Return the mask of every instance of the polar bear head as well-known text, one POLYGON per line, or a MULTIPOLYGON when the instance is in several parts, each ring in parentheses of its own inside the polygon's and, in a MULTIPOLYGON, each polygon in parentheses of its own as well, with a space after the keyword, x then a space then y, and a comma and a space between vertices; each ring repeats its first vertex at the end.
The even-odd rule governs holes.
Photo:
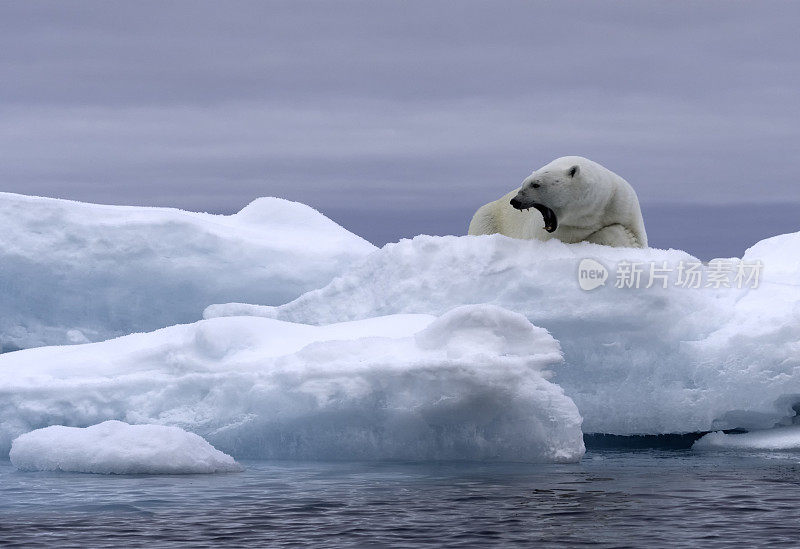
POLYGON ((534 172, 524 180, 518 193, 510 202, 511 206, 518 210, 537 209, 543 216, 546 231, 553 233, 558 227, 559 223, 569 225, 578 223, 607 202, 612 192, 608 185, 604 185, 605 179, 598 176, 594 163, 581 157, 561 157, 534 172))

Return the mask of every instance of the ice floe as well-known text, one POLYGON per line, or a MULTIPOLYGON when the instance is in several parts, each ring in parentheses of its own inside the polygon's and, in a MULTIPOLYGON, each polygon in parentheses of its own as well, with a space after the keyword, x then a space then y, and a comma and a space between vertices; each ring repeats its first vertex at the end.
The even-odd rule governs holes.
POLYGON ((118 421, 107 421, 87 428, 51 426, 23 434, 13 441, 10 458, 14 466, 23 471, 56 471, 105 474, 189 474, 233 472, 243 470, 232 457, 217 450, 201 437, 173 426, 153 425, 131 425, 118 421))
POLYGON ((304 325, 257 317, 217 318, 91 344, 31 349, 0 355, 0 447, 7 450, 12 439, 24 432, 51 425, 86 426, 113 419, 129 422, 177 426, 201 435, 220 450, 239 458, 512 460, 517 461, 577 461, 584 452, 578 409, 561 388, 547 380, 550 371, 563 365, 559 345, 545 330, 532 325, 524 316, 490 305, 457 307, 438 318, 428 315, 398 315, 320 326, 304 325))

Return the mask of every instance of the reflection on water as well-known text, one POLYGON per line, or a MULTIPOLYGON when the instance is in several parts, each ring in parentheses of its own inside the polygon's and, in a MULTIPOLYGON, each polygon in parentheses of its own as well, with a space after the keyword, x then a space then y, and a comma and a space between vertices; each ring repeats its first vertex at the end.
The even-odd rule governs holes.
POLYGON ((223 475, 163 476, 106 476, 60 473, 23 473, 15 471, 8 461, 0 461, 0 546, 179 546, 247 545, 252 546, 403 546, 470 547, 478 544, 558 546, 593 543, 601 547, 638 546, 791 545, 797 544, 800 513, 800 454, 769 456, 693 453, 689 451, 630 451, 591 450, 581 464, 563 465, 416 463, 318 463, 246 462, 245 473, 223 475))

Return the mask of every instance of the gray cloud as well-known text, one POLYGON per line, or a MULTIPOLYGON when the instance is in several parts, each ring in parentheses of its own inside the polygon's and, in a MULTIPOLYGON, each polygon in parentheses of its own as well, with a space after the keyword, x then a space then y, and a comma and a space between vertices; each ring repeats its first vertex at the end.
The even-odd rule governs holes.
POLYGON ((383 210, 398 219, 413 210, 421 225, 445 232, 463 232, 460 216, 515 186, 528 172, 558 156, 575 153, 593 158, 626 177, 636 188, 644 205, 681 202, 720 204, 798 202, 800 67, 795 23, 800 17, 800 4, 789 2, 296 2, 0 2, 0 190, 117 203, 164 205, 215 211, 233 211, 258 195, 276 195, 303 201, 346 220, 383 210))

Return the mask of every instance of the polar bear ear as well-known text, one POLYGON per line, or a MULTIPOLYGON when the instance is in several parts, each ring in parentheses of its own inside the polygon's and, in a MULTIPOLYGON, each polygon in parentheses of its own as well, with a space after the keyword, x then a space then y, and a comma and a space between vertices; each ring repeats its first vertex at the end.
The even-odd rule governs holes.
POLYGON ((567 171, 567 175, 570 177, 575 177, 580 172, 580 168, 577 164, 570 167, 567 171))

